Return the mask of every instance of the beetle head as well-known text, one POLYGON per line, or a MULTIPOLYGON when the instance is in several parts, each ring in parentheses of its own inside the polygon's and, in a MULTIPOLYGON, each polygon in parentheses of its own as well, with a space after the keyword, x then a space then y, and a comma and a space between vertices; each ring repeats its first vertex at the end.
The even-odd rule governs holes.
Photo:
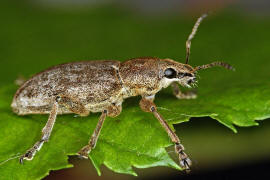
POLYGON ((164 87, 166 87, 173 82, 177 82, 181 85, 185 87, 189 87, 189 88, 196 84, 197 80, 196 79, 196 71, 194 71, 194 68, 187 64, 183 64, 169 59, 163 59, 165 60, 161 60, 161 65, 160 72, 162 79, 163 84, 161 85, 164 87))
POLYGON ((230 70, 234 70, 234 68, 230 65, 226 63, 222 62, 214 62, 209 64, 198 66, 194 68, 188 64, 184 64, 174 61, 170 59, 162 59, 160 65, 160 72, 163 82, 163 87, 166 87, 173 82, 177 82, 181 85, 185 87, 191 88, 191 87, 196 85, 197 81, 196 74, 197 76, 197 71, 204 69, 210 68, 216 66, 220 66, 230 70))

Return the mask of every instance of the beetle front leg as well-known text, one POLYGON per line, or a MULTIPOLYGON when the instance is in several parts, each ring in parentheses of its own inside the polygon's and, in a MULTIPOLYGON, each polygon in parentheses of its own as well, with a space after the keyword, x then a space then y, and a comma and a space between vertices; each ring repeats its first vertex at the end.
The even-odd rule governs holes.
POLYGON ((194 99, 198 96, 197 95, 194 91, 189 91, 184 93, 182 92, 181 91, 178 84, 175 82, 174 81, 171 85, 173 89, 173 94, 179 99, 194 99))
POLYGON ((48 141, 52 131, 53 127, 55 123, 56 118, 58 109, 58 98, 56 98, 56 100, 52 107, 52 109, 49 116, 48 120, 45 126, 42 131, 42 135, 41 140, 40 140, 34 144, 34 146, 28 150, 27 151, 25 154, 20 157, 20 163, 23 164, 23 160, 25 159, 28 160, 32 160, 35 155, 37 151, 39 151, 44 143, 48 141))
POLYGON ((181 168, 183 168, 187 171, 189 171, 192 163, 190 159, 189 159, 187 155, 184 151, 184 147, 180 142, 179 138, 178 137, 169 126, 168 124, 157 110, 156 106, 153 101, 154 100, 146 97, 143 97, 140 102, 140 106, 142 110, 146 112, 150 112, 154 114, 154 116, 158 119, 160 123, 166 131, 171 139, 175 144, 175 151, 178 155, 178 156, 180 163, 181 168))

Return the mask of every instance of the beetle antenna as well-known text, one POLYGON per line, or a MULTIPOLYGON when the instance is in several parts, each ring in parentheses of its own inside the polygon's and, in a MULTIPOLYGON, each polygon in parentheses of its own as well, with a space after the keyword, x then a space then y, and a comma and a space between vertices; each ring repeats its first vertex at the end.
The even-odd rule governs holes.
POLYGON ((218 66, 226 68, 226 69, 235 71, 235 68, 229 64, 228 63, 217 61, 219 62, 213 62, 209 64, 198 66, 194 68, 194 72, 202 69, 206 69, 216 66, 218 66))
POLYGON ((186 42, 186 64, 188 64, 189 60, 190 53, 191 41, 195 35, 200 24, 202 20, 206 17, 207 17, 207 14, 206 13, 204 14, 200 17, 198 18, 192 30, 192 31, 189 36, 186 42))

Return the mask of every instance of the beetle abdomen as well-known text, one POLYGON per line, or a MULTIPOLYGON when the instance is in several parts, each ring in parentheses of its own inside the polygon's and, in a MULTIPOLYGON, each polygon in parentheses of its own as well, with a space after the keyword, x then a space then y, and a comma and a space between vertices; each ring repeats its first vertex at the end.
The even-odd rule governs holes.
MULTIPOLYGON (((84 105, 90 105, 92 107, 105 101, 110 101, 110 97, 116 97, 122 89, 122 86, 117 73, 119 68, 120 62, 116 61, 84 61, 80 62, 74 62, 55 66, 35 75, 21 86, 17 91, 15 95, 11 106, 16 113, 21 114, 41 113, 39 109, 42 107, 44 112, 44 108, 49 110, 44 113, 49 113, 51 106, 57 95, 62 95, 69 96, 80 101, 84 105)), ((68 109, 62 108, 60 113, 69 113, 68 109)))

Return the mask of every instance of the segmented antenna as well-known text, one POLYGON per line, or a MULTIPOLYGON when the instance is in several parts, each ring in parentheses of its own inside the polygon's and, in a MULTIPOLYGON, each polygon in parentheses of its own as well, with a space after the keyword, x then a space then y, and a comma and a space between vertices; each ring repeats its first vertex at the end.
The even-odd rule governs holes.
POLYGON ((198 28, 202 20, 206 17, 207 17, 207 14, 203 14, 202 16, 198 18, 193 28, 191 33, 188 38, 186 42, 186 64, 188 64, 189 60, 190 53, 191 41, 195 35, 198 28))
POLYGON ((199 70, 204 69, 210 68, 216 66, 220 66, 226 68, 226 69, 235 71, 235 68, 229 64, 224 62, 212 62, 212 63, 204 65, 198 66, 194 68, 194 72, 199 70))

